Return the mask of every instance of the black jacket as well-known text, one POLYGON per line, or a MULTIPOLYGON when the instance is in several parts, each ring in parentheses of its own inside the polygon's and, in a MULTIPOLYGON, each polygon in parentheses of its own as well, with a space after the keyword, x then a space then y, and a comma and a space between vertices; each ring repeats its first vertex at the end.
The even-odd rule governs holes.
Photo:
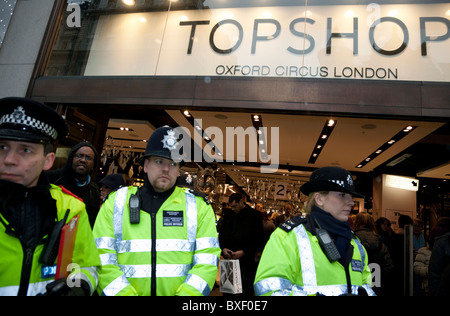
POLYGON ((259 212, 247 205, 246 204, 245 208, 238 213, 228 210, 223 215, 223 219, 219 233, 219 241, 222 249, 227 248, 233 251, 243 250, 245 259, 254 261, 254 256, 263 240, 263 231, 262 218, 259 212))
POLYGON ((47 174, 50 182, 62 186, 83 200, 86 205, 86 209, 88 214, 91 227, 93 227, 99 211, 101 201, 100 198, 100 191, 98 185, 92 179, 86 186, 78 186, 75 178, 75 174, 72 168, 73 161, 75 152, 81 147, 88 146, 94 151, 95 155, 94 161, 96 166, 97 158, 97 152, 91 143, 83 142, 85 143, 80 143, 74 146, 70 152, 65 167, 57 170, 48 171, 47 174))

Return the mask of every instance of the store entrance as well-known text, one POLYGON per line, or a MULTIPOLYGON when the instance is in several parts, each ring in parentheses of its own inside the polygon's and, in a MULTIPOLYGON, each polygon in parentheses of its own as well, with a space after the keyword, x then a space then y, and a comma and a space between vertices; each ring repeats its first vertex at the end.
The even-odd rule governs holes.
POLYGON ((420 179, 420 187, 418 191, 417 212, 422 208, 421 195, 429 197, 428 187, 438 187, 442 189, 434 201, 438 201, 440 214, 447 210, 445 197, 449 195, 447 182, 450 172, 445 172, 448 159, 445 153, 445 142, 449 134, 449 123, 399 118, 365 117, 353 117, 328 113, 313 115, 309 113, 285 113, 274 111, 213 110, 209 109, 168 108, 139 105, 119 105, 97 106, 69 107, 67 113, 79 113, 72 117, 70 142, 64 147, 69 147, 85 136, 75 139, 77 129, 83 129, 73 118, 84 117, 84 133, 91 131, 87 139, 96 143, 96 148, 101 155, 95 180, 99 181, 109 173, 122 173, 127 176, 131 184, 141 185, 144 175, 138 159, 144 154, 147 139, 157 127, 168 125, 176 128, 183 127, 191 138, 190 161, 182 170, 180 182, 208 194, 219 210, 232 192, 239 191, 246 195, 249 203, 255 206, 259 202, 267 212, 282 212, 286 203, 292 204, 294 212, 301 212, 306 198, 300 194, 299 187, 308 180, 312 171, 322 166, 340 166, 352 172, 357 189, 367 197, 356 204, 354 212, 365 211, 374 212, 378 217, 384 215, 373 202, 374 179, 381 174, 393 174, 420 179), (440 166, 441 172, 435 167, 440 166))

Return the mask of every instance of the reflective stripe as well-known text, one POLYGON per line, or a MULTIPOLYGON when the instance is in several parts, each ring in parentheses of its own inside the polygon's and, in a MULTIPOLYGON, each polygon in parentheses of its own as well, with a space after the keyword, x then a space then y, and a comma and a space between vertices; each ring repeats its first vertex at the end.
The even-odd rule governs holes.
POLYGON ((218 265, 219 259, 217 255, 209 254, 205 254, 207 253, 203 254, 195 254, 193 257, 193 265, 202 264, 206 264, 213 265, 217 267, 218 265))
POLYGON ((101 238, 96 238, 95 240, 97 248, 100 249, 115 250, 115 239, 111 237, 99 237, 101 238))
POLYGON ((289 280, 283 278, 271 277, 273 278, 268 278, 260 281, 255 284, 254 287, 255 293, 258 297, 272 291, 287 291, 288 294, 284 293, 287 295, 291 292, 292 284, 289 280))
POLYGON ((204 296, 209 296, 211 290, 207 282, 197 275, 193 274, 189 274, 186 278, 184 282, 185 283, 193 287, 199 291, 204 296))
MULTIPOLYGON (((46 286, 50 283, 55 281, 54 280, 50 280, 46 281, 33 283, 28 284, 27 296, 35 296, 39 294, 43 294, 46 293, 46 286)), ((6 286, 8 287, 4 287, 0 288, 0 296, 17 296, 19 291, 19 286, 6 286)))
POLYGON ((217 237, 204 237, 202 238, 198 238, 196 241, 196 247, 195 247, 197 251, 206 249, 211 248, 220 248, 219 241, 217 237))
MULTIPOLYGON (((276 277, 263 280, 255 284, 255 291, 256 295, 260 296, 272 291, 274 291, 271 296, 287 296, 291 295, 296 296, 318 295, 333 296, 338 296, 343 294, 347 294, 347 284, 337 285, 311 286, 304 286, 302 287, 292 284, 289 280, 281 278, 274 278, 276 277)), ((364 288, 370 297, 374 294, 373 290, 367 285, 360 286, 352 285, 351 289, 353 294, 357 295, 360 287, 364 288)))
POLYGON ((130 285, 130 284, 126 277, 122 275, 121 275, 105 287, 102 293, 102 295, 107 296, 114 296, 118 294, 119 292, 125 288, 130 285))
POLYGON ((128 187, 123 187, 118 190, 116 194, 114 206, 113 216, 113 220, 115 240, 116 243, 121 242, 123 239, 123 215, 124 207, 126 203, 126 199, 127 195, 128 187))
POLYGON ((196 203, 195 196, 187 190, 185 194, 186 200, 187 223, 187 230, 188 242, 193 243, 195 243, 197 232, 197 207, 196 203))
POLYGON ((362 263, 363 268, 365 264, 365 251, 363 246, 360 242, 358 238, 354 238, 353 240, 354 240, 359 250, 361 257, 362 263))
POLYGON ((105 254, 101 254, 100 257, 101 262, 102 266, 109 265, 118 265, 117 253, 107 253, 105 254))
POLYGON ((19 286, 7 286, 5 287, 1 287, 0 290, 0 296, 17 296, 19 291, 19 286))
MULTIPOLYGON (((191 268, 191 265, 175 264, 157 264, 156 269, 156 277, 182 277, 186 276, 191 268)), ((151 265, 119 265, 121 270, 127 278, 151 278, 151 265)))
POLYGON ((376 296, 376 294, 371 287, 367 284, 363 284, 362 287, 365 289, 369 296, 376 296))
MULTIPOLYGON (((190 241, 179 239, 158 239, 156 243, 157 251, 183 251, 192 252, 195 250, 202 250, 210 248, 220 248, 219 245, 218 239, 214 237, 204 237, 196 240, 195 244, 188 242, 190 241)), ((135 252, 151 252, 151 239, 146 239, 126 240, 117 243, 117 248, 113 238, 107 237, 102 237, 100 238, 96 238, 96 244, 98 249, 102 249, 114 251, 118 253, 135 252)))
POLYGON ((299 225, 294 229, 297 239, 299 250, 301 263, 303 283, 304 286, 317 286, 317 282, 315 266, 313 254, 311 244, 306 231, 303 225, 299 225))

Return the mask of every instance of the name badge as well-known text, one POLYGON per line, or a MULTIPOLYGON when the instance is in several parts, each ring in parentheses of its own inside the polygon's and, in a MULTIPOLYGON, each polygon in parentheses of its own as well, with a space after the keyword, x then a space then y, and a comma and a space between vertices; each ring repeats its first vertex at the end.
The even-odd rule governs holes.
POLYGON ((163 226, 173 227, 173 226, 177 227, 181 227, 184 225, 183 218, 183 211, 163 211, 163 226))
POLYGON ((45 279, 54 278, 56 275, 57 265, 53 265, 55 266, 42 266, 41 273, 41 279, 45 279))
POLYGON ((363 266, 362 261, 358 260, 351 260, 351 262, 352 270, 354 271, 363 273, 363 266))

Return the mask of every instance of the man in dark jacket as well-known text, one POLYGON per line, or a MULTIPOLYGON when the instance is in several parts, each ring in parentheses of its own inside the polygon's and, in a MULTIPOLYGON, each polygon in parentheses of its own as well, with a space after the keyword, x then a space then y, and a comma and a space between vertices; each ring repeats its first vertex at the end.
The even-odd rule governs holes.
POLYGON ((65 167, 57 170, 47 172, 47 175, 51 183, 62 186, 76 195, 83 200, 86 205, 86 209, 89 216, 89 222, 93 228, 100 206, 100 191, 98 186, 91 178, 91 174, 94 169, 98 158, 96 149, 90 142, 81 142, 72 148, 65 167))
POLYGON ((262 218, 259 212, 247 205, 243 196, 238 193, 233 193, 229 199, 230 211, 224 214, 222 224, 219 233, 219 242, 221 246, 224 258, 239 259, 243 286, 243 296, 253 296, 253 283, 256 272, 255 254, 263 240, 263 229, 262 218))

